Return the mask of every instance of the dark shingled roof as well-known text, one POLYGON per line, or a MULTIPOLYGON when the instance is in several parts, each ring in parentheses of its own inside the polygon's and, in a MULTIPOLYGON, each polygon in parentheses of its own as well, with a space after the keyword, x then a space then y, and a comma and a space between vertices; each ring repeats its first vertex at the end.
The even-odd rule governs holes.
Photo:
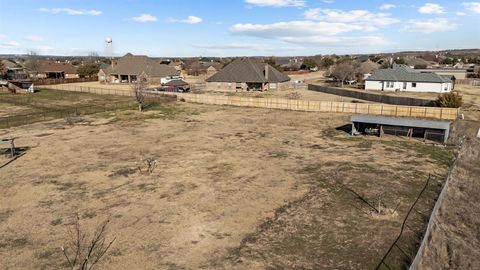
POLYGON ((258 62, 248 58, 238 59, 234 61, 212 76, 205 81, 210 82, 225 82, 238 83, 242 82, 255 83, 277 83, 290 81, 290 78, 270 65, 263 63, 258 62), (265 75, 267 67, 268 69, 268 80, 265 75))
POLYGON ((144 72, 149 76, 154 77, 165 77, 175 75, 179 75, 179 72, 174 68, 167 65, 163 65, 146 56, 137 55, 137 56, 129 53, 119 59, 117 64, 110 73, 118 75, 134 75, 138 76, 144 72))
POLYGON ((366 79, 366 81, 388 81, 411 82, 427 82, 438 83, 451 82, 451 79, 444 77, 432 72, 420 72, 416 70, 412 69, 407 66, 403 65, 394 65, 393 69, 381 69, 375 70, 371 76, 366 79))
POLYGON ((63 72, 66 74, 77 74, 76 67, 69 63, 60 63, 49 61, 43 61, 40 66, 38 70, 38 72, 42 73, 53 72, 63 72))

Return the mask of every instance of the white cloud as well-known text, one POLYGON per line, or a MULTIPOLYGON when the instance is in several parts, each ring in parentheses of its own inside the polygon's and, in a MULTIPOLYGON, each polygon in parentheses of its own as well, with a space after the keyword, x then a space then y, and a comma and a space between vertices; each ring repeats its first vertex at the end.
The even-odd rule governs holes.
POLYGON ((180 23, 193 24, 197 24, 202 22, 204 20, 201 18, 196 16, 192 16, 192 15, 184 19, 179 19, 169 18, 167 21, 171 23, 180 23))
POLYGON ((0 49, 9 50, 15 50, 20 48, 22 46, 16 41, 9 41, 1 43, 0 44, 0 49))
POLYGON ((230 29, 234 33, 249 36, 256 37, 279 40, 285 42, 302 44, 305 43, 317 45, 353 46, 360 45, 378 45, 385 44, 386 40, 382 37, 376 36, 362 36, 358 37, 348 36, 340 36, 340 34, 345 34, 349 32, 366 30, 363 26, 353 24, 343 23, 304 21, 293 21, 289 22, 281 22, 270 24, 236 24, 230 29))
POLYGON ((392 9, 396 7, 396 5, 387 3, 385 4, 384 4, 380 6, 380 10, 388 10, 392 9))
POLYGON ((102 14, 102 11, 94 10, 82 10, 67 8, 50 8, 52 9, 46 8, 40 8, 39 10, 42 12, 47 12, 53 14, 58 14, 63 13, 74 16, 75 15, 83 15, 98 16, 102 14))
POLYGON ((6 39, 8 37, 6 35, 2 34, 0 34, 0 40, 6 39))
POLYGON ((32 35, 24 37, 25 40, 35 42, 43 41, 45 39, 41 36, 35 35, 32 35))
POLYGON ((306 1, 304 0, 245 0, 246 3, 249 4, 257 6, 263 6, 282 7, 302 7, 306 5, 306 1))
POLYGON ((196 44, 192 45, 193 47, 197 48, 213 50, 253 50, 257 51, 261 50, 265 50, 274 49, 270 46, 265 44, 255 44, 251 43, 245 44, 239 43, 237 44, 225 44, 205 45, 200 45, 196 44))
POLYGON ((356 30, 362 30, 362 27, 357 25, 341 23, 318 22, 308 21, 292 21, 288 22, 281 22, 270 24, 235 24, 231 29, 232 32, 251 36, 272 38, 291 37, 303 38, 310 35, 317 36, 324 35, 333 36, 339 34, 356 30))
POLYGON ((466 2, 462 3, 463 6, 472 11, 475 13, 476 13, 480 14, 480 2, 466 2))
POLYGON ((353 10, 349 11, 328 9, 321 9, 317 8, 308 10, 304 14, 305 18, 309 20, 314 20, 332 22, 351 23, 360 24, 367 28, 373 29, 376 26, 384 26, 394 24, 399 22, 399 20, 390 16, 390 14, 384 13, 373 13, 369 11, 365 10, 353 10))
POLYGON ((468 15, 464 12, 456 12, 455 14, 458 16, 465 16, 468 15))
POLYGON ((202 18, 195 16, 188 16, 187 19, 183 20, 181 20, 181 22, 191 24, 197 24, 202 22, 203 20, 202 18))
POLYGON ((410 32, 432 33, 437 32, 445 32, 454 30, 457 28, 457 24, 453 23, 446 19, 442 18, 436 18, 438 19, 422 20, 410 20, 408 23, 402 30, 410 32))
POLYGON ((157 18, 154 16, 150 14, 141 14, 138 16, 130 18, 134 21, 144 23, 150 22, 154 22, 157 21, 157 18))
POLYGON ((441 14, 445 13, 444 8, 440 5, 432 3, 426 3, 425 5, 421 6, 418 10, 420 13, 425 14, 441 14))

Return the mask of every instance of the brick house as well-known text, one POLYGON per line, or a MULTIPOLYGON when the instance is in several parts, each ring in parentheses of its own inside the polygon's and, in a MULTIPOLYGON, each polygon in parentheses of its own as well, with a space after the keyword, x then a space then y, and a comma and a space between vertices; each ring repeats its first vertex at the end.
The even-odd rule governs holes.
POLYGON ((206 89, 209 91, 256 91, 279 90, 288 89, 290 85, 290 78, 270 65, 265 63, 258 62, 249 58, 242 58, 234 61, 206 80, 206 89))
POLYGON ((131 83, 136 81, 139 76, 147 79, 150 84, 161 84, 162 80, 178 77, 180 72, 173 67, 162 64, 146 56, 140 55, 133 55, 129 53, 116 61, 112 61, 112 66, 107 68, 101 68, 98 74, 99 82, 118 83, 131 83))
POLYGON ((76 67, 69 63, 62 62, 46 61, 42 61, 38 70, 37 78, 42 79, 64 79, 79 78, 76 67))

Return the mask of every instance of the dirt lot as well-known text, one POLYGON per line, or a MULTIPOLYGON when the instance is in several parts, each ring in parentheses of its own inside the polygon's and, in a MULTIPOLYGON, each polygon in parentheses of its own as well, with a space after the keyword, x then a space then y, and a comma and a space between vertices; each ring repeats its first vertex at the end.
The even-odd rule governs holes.
POLYGON ((480 110, 480 86, 474 86, 458 85, 457 84, 456 89, 462 94, 465 105, 465 109, 472 109, 478 111, 480 110))
MULTIPOLYGON (((329 101, 344 102, 349 102, 356 101, 366 103, 370 102, 346 97, 345 97, 323 93, 309 90, 305 89, 290 89, 288 90, 284 90, 261 92, 245 92, 229 93, 225 93, 228 95, 232 95, 253 97, 268 98, 296 99, 305 100, 329 101)), ((219 94, 226 94, 224 93, 216 93, 219 94)))
MULTIPOLYGON (((442 148, 390 138, 350 138, 336 128, 349 123, 348 115, 338 115, 181 104, 168 110, 153 111, 143 115, 133 112, 97 115, 77 125, 67 125, 62 120, 0 131, 0 137, 18 137, 16 145, 30 148, 24 156, 0 170, 0 269, 58 269, 66 266, 60 248, 65 242, 74 212, 78 212, 86 229, 92 231, 100 221, 110 220, 109 237, 118 237, 100 269, 373 269, 399 232, 402 220, 430 173, 438 176, 430 185, 417 210, 428 215, 451 158, 450 153, 442 148), (137 168, 142 165, 141 159, 149 157, 156 159, 158 164, 153 174, 141 174, 137 168), (385 215, 375 215, 353 192, 381 205, 385 204, 385 215)), ((408 252, 416 240, 408 240, 401 244, 408 252)), ((401 261, 391 260, 392 264, 399 265, 401 261)))
POLYGON ((37 109, 31 107, 14 105, 8 103, 4 103, 0 102, 0 117, 3 117, 15 115, 21 115, 26 114, 33 113, 37 111, 37 109))

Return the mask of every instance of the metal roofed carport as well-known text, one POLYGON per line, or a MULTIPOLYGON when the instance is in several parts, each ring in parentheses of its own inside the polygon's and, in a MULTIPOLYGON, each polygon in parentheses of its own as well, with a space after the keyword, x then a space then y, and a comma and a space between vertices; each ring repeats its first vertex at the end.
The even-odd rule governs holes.
POLYGON ((426 139, 435 138, 431 140, 440 141, 446 144, 450 132, 451 122, 447 121, 440 121, 420 119, 393 117, 366 115, 353 115, 351 119, 352 121, 352 134, 358 131, 365 133, 365 127, 374 125, 379 127, 379 136, 383 133, 398 135, 397 133, 404 134, 407 136, 419 135, 423 134, 423 138, 426 139), (439 136, 443 137, 442 140, 438 139, 439 136), (437 136, 437 138, 433 137, 437 136))

